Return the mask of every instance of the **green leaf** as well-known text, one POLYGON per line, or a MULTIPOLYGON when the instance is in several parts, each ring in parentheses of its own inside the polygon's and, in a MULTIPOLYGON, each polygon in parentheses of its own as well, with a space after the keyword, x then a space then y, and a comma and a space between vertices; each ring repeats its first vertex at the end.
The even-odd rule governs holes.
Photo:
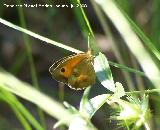
POLYGON ((113 92, 115 91, 115 87, 111 71, 109 65, 107 58, 101 53, 99 53, 99 55, 95 57, 94 62, 94 67, 96 74, 97 77, 103 86, 113 92))
POLYGON ((86 111, 83 111, 83 115, 84 113, 85 115, 89 117, 87 118, 91 118, 98 109, 106 102, 111 95, 109 94, 101 94, 103 95, 99 95, 89 100, 88 103, 85 104, 84 109, 86 111))
POLYGON ((61 119, 63 120, 60 120, 54 124, 53 129, 55 129, 65 124, 65 120, 61 119))
POLYGON ((88 97, 90 90, 91 87, 87 87, 84 92, 83 95, 83 96, 80 103, 80 107, 79 111, 82 113, 84 113, 82 112, 86 110, 84 108, 85 106, 88 102, 88 97))
POLYGON ((71 122, 69 126, 69 129, 67 130, 97 130, 91 123, 90 121, 84 118, 80 115, 75 115, 71 122))
POLYGON ((63 103, 66 108, 72 113, 74 114, 79 112, 78 111, 74 106, 73 106, 68 103, 69 102, 64 101, 63 103))
POLYGON ((117 82, 115 83, 116 87, 114 94, 113 98, 114 97, 115 98, 119 98, 125 95, 125 92, 123 87, 121 83, 117 82))

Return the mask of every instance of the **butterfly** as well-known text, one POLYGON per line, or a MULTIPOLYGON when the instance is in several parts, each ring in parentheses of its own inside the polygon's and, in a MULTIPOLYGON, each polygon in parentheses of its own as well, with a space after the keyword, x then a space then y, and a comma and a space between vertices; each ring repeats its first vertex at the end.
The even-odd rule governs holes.
POLYGON ((95 79, 96 77, 93 65, 93 61, 94 57, 91 53, 91 51, 87 51, 86 53, 81 53, 68 56, 61 59, 54 63, 49 69, 49 71, 54 79, 65 84, 66 84, 71 88, 76 90, 80 90, 85 88, 89 86, 94 84, 95 83, 95 79))

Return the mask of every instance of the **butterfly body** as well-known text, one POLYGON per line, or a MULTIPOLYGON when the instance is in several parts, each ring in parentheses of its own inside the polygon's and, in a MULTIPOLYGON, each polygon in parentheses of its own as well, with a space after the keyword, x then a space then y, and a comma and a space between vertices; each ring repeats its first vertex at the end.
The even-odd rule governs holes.
POLYGON ((91 85, 95 82, 95 72, 93 66, 93 56, 89 53, 91 52, 86 52, 88 53, 81 53, 69 56, 62 59, 61 59, 53 64, 49 69, 50 72, 53 78, 57 80, 66 84, 73 89, 74 89, 78 90, 83 89, 91 85))

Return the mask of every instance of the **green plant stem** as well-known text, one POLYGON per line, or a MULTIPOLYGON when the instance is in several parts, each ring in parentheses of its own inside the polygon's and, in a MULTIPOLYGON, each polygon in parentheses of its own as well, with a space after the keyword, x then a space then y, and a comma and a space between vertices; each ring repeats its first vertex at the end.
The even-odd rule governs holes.
POLYGON ((6 96, 5 94, 1 93, 0 94, 0 98, 4 100, 5 102, 9 104, 9 105, 15 114, 22 125, 24 129, 25 130, 32 130, 31 126, 29 124, 22 114, 21 114, 13 103, 14 102, 10 102, 6 96))
MULTIPOLYGON (((38 80, 35 67, 34 62, 32 55, 32 47, 31 47, 29 39, 27 35, 25 34, 23 34, 23 36, 25 47, 29 62, 31 74, 33 85, 37 89, 39 90, 40 89, 39 87, 38 80)), ((19 18, 20 18, 20 22, 23 28, 26 28, 25 18, 24 17, 23 8, 18 8, 19 18)), ((40 118, 40 122, 42 123, 44 128, 46 129, 45 120, 45 118, 43 112, 40 108, 37 108, 38 114, 40 118)), ((17 3, 20 4, 21 4, 21 0, 17 0, 17 3)))
MULTIPOLYGON (((88 20, 83 8, 82 7, 81 5, 80 7, 80 10, 87 26, 92 38, 90 39, 93 41, 89 42, 89 46, 91 49, 93 54, 96 54, 94 55, 98 54, 99 50, 98 46, 97 46, 93 31, 92 30, 92 29, 89 23, 89 20, 88 20)), ((81 0, 77 0, 77 2, 80 6, 81 4, 80 1, 81 0)))
POLYGON ((12 103, 16 108, 28 121, 29 123, 30 121, 30 125, 31 123, 33 127, 37 130, 44 130, 40 125, 28 111, 18 100, 13 94, 9 92, 4 89, 4 91, 1 87, 2 91, 2 93, 6 96, 4 96, 8 102, 12 103))
POLYGON ((35 38, 45 42, 46 44, 46 42, 53 45, 57 46, 64 49, 65 47, 65 50, 68 50, 75 53, 81 53, 84 51, 81 51, 72 47, 70 47, 61 43, 51 40, 43 36, 37 34, 33 32, 23 28, 16 25, 1 18, 0 19, 0 23, 2 23, 7 26, 19 31, 29 35, 35 38))
POLYGON ((116 63, 112 62, 113 61, 108 61, 110 65, 115 67, 118 68, 123 69, 125 71, 131 72, 136 74, 140 76, 144 76, 147 77, 147 75, 143 72, 136 70, 132 68, 130 68, 126 66, 116 63))
POLYGON ((159 93, 160 91, 160 89, 153 89, 151 90, 138 91, 126 92, 124 92, 128 95, 133 94, 145 94, 143 93, 147 94, 152 93, 156 93, 154 92, 159 93))
POLYGON ((132 20, 133 19, 129 18, 129 16, 124 12, 126 11, 123 11, 117 4, 117 6, 121 12, 122 12, 125 17, 129 22, 129 24, 130 24, 132 28, 142 40, 144 43, 151 51, 156 57, 160 62, 160 53, 158 49, 156 47, 151 41, 141 30, 132 20))
MULTIPOLYGON (((15 94, 37 105, 41 108, 46 112, 52 116, 60 120, 60 122, 69 126, 71 123, 72 125, 72 121, 74 121, 75 116, 71 111, 67 110, 64 107, 64 106, 56 101, 55 101, 44 94, 40 92, 36 89, 34 88, 30 85, 19 80, 15 77, 12 75, 8 73, 3 70, 0 69, 0 88, 2 88, 15 94)), ((84 129, 88 130, 91 130, 92 127, 94 127, 87 118, 86 120, 87 122, 85 126, 86 128, 84 129), (87 123, 89 122, 90 124, 87 123)))
POLYGON ((60 120, 63 119, 68 119, 66 120, 65 120, 65 124, 69 124, 69 122, 71 118, 71 113, 64 108, 61 104, 57 102, 45 95, 40 92, 32 87, 32 86, 26 83, 24 83, 19 80, 10 74, 6 72, 2 71, 0 71, 0 79, 1 79, 0 83, 0 87, 17 95, 35 104, 41 108, 45 111, 50 115, 60 120))
POLYGON ((104 12, 112 22, 117 29, 121 35, 123 39, 124 39, 126 44, 130 50, 135 56, 140 64, 144 71, 147 75, 150 80, 156 88, 159 88, 160 77, 160 73, 158 68, 154 62, 152 58, 143 45, 141 41, 137 35, 134 32, 130 26, 129 21, 127 21, 127 20, 122 13, 118 8, 113 0, 101 1, 95 0, 101 7, 104 11, 104 12))
MULTIPOLYGON (((29 35, 35 38, 37 38, 42 41, 45 41, 46 42, 62 48, 63 48, 72 52, 79 53, 83 53, 83 51, 78 50, 68 46, 62 44, 51 40, 42 36, 32 32, 26 29, 22 28, 7 21, 0 18, 0 23, 4 23, 3 24, 17 30, 29 35)), ((111 62, 113 61, 108 61, 110 65, 115 67, 123 69, 123 70, 131 72, 141 76, 146 76, 147 78, 147 75, 143 72, 127 67, 123 65, 121 65, 117 63, 111 62)))
MULTIPOLYGON (((135 75, 137 86, 138 90, 142 91, 145 90, 145 89, 142 77, 140 77, 137 75, 135 75)), ((139 69, 138 62, 137 61, 133 55, 131 55, 131 61, 134 68, 134 69, 138 70, 139 69)))
MULTIPOLYGON (((89 34, 89 30, 83 17, 83 15, 81 11, 80 12, 80 8, 73 8, 73 11, 76 17, 77 22, 78 22, 80 27, 80 31, 81 31, 84 38, 87 39, 87 35, 89 34)), ((71 4, 76 5, 77 3, 77 1, 75 0, 70 0, 71 4)))
MULTIPOLYGON (((89 31, 94 38, 94 34, 92 30, 86 15, 82 7, 80 6, 80 7, 82 13, 87 26, 89 30, 89 31)), ((78 4, 81 5, 80 1, 78 0, 77 0, 78 4)))
MULTIPOLYGON (((90 0, 91 3, 93 8, 94 8, 94 10, 99 20, 103 30, 107 38, 107 35, 110 42, 111 47, 113 51, 113 52, 115 55, 120 64, 123 64, 124 66, 125 63, 123 59, 124 59, 121 55, 121 54, 117 45, 116 44, 111 32, 107 22, 105 19, 105 18, 102 12, 98 6, 94 1, 90 0)), ((124 75, 126 83, 127 83, 127 85, 131 91, 135 90, 135 88, 133 84, 132 80, 129 74, 129 73, 122 71, 123 76, 124 75)))
POLYGON ((144 126, 146 130, 151 130, 149 124, 148 123, 144 123, 144 126))

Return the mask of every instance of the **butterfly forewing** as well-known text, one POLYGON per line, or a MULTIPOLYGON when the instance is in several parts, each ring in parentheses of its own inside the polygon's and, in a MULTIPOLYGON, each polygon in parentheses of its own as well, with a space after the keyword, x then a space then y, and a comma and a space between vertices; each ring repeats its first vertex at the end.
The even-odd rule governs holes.
POLYGON ((72 88, 77 90, 85 88, 90 85, 92 85, 95 81, 95 72, 92 64, 93 60, 93 56, 92 56, 88 53, 81 53, 79 54, 75 54, 61 59, 56 62, 49 68, 49 72, 50 72, 53 78, 68 85, 72 88))

